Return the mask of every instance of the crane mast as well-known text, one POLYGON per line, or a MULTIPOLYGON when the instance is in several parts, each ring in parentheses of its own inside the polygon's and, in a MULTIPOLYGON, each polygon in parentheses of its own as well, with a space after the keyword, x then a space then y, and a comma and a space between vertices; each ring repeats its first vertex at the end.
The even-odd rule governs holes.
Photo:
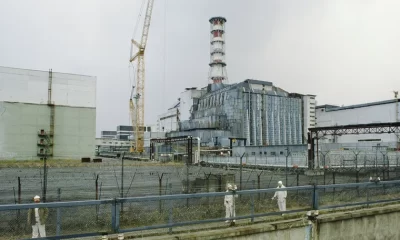
POLYGON ((134 142, 133 147, 131 147, 131 151, 142 153, 144 150, 144 113, 145 107, 144 108, 145 79, 145 65, 144 56, 148 37, 150 25, 153 6, 154 0, 148 0, 143 28, 140 43, 132 39, 131 43, 139 49, 133 56, 131 50, 131 55, 130 62, 137 60, 136 77, 136 93, 135 97, 136 101, 133 103, 131 93, 130 106, 131 117, 133 122, 134 142))
MULTIPOLYGON (((135 105, 133 101, 134 98, 136 101, 137 97, 135 95, 134 97, 134 92, 135 86, 132 86, 131 95, 129 105, 130 111, 130 115, 132 127, 134 127, 136 123, 136 116, 135 105)), ((131 152, 135 152, 135 141, 132 140, 131 142, 130 151, 131 152)), ((136 103, 137 105, 137 102, 136 103)))

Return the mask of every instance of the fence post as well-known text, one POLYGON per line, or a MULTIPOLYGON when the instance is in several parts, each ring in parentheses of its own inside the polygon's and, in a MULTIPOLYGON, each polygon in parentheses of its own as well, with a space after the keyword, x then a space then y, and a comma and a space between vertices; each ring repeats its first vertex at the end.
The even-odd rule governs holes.
MULTIPOLYGON (((18 204, 21 204, 21 184, 20 177, 18 177, 18 204)), ((20 224, 21 214, 20 210, 17 210, 18 227, 19 229, 21 228, 20 224)))
POLYGON ((313 199, 312 204, 313 202, 312 206, 313 210, 318 210, 318 191, 317 186, 318 185, 314 184, 313 195, 313 199))
MULTIPOLYGON (((254 220, 254 207, 255 209, 254 204, 255 206, 254 201, 254 194, 251 194, 251 221, 253 224, 254 220)), ((255 189, 255 180, 252 180, 253 189, 255 189)))
MULTIPOLYGON (((261 188, 261 178, 260 180, 262 172, 261 174, 257 175, 257 186, 258 184, 257 189, 260 190, 261 188)), ((261 193, 258 193, 258 201, 261 201, 261 193)))
MULTIPOLYGON (((169 234, 173 233, 172 232, 172 226, 171 226, 173 223, 173 201, 171 198, 169 201, 169 217, 168 224, 170 225, 169 230, 169 234)), ((172 195, 172 183, 170 183, 169 186, 169 194, 172 195)))
POLYGON ((367 207, 369 207, 369 185, 366 185, 366 195, 367 201, 366 199, 367 203, 367 207))
POLYGON ((112 230, 115 234, 116 233, 119 231, 119 227, 120 219, 119 220, 120 215, 119 213, 120 207, 120 203, 117 202, 117 198, 116 200, 115 197, 112 203, 112 213, 111 211, 112 219, 112 230))
MULTIPOLYGON (((56 236, 60 236, 61 234, 61 210, 58 206, 57 211, 57 223, 56 232, 56 236)), ((60 201, 61 201, 61 188, 58 188, 57 193, 57 200, 60 201)))
MULTIPOLYGON (((332 172, 333 184, 337 184, 335 182, 336 179, 335 178, 336 172, 332 172)), ((333 201, 335 201, 335 192, 336 188, 333 188, 333 201)))

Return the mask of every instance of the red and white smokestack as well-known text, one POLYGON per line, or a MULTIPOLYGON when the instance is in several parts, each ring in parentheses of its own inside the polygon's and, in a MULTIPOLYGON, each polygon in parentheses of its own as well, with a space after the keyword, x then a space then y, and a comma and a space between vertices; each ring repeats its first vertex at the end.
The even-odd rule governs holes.
POLYGON ((210 68, 209 75, 209 79, 213 84, 217 84, 226 83, 227 79, 226 65, 225 60, 225 27, 226 19, 223 17, 214 17, 209 20, 211 29, 210 63, 209 64, 210 68))

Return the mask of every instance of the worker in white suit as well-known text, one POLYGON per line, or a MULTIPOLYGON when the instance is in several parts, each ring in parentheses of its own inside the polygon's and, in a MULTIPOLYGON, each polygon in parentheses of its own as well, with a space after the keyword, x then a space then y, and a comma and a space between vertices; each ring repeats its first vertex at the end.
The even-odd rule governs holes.
MULTIPOLYGON (((234 197, 238 197, 238 195, 234 193, 237 189, 237 186, 235 185, 227 184, 226 191, 227 192, 232 193, 230 194, 225 195, 224 200, 224 204, 226 208, 226 218, 231 218, 235 217, 235 208, 234 197)), ((232 222, 233 222, 234 224, 235 220, 226 220, 227 223, 232 222)))
MULTIPOLYGON (((47 217, 48 217, 48 209, 46 208, 33 208, 28 210, 28 225, 32 225, 32 238, 45 237, 46 237, 45 225, 47 217)), ((40 196, 36 195, 34 198, 34 202, 36 203, 40 203, 40 196)))
MULTIPOLYGON (((286 203, 287 191, 276 191, 273 197, 272 196, 272 200, 277 199, 278 206, 280 211, 286 211, 286 203)), ((285 187, 282 182, 283 181, 279 181, 278 184, 278 189, 285 188, 285 187)))

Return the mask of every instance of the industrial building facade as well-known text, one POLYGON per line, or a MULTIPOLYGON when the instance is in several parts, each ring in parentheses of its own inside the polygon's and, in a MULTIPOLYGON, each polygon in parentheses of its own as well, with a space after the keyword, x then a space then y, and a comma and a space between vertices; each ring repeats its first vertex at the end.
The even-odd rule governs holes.
POLYGON ((52 72, 0 67, 0 152, 12 153, 13 159, 38 159, 46 157, 60 159, 69 159, 94 156, 95 146, 96 118, 96 77, 52 72))
POLYGON ((193 88, 187 88, 180 96, 177 103, 165 113, 161 114, 158 119, 158 127, 160 131, 167 132, 167 136, 174 137, 188 135, 200 138, 203 145, 226 146, 230 138, 237 138, 246 139, 246 145, 255 146, 284 145, 302 144, 306 142, 308 128, 315 126, 315 95, 305 95, 287 92, 273 85, 272 82, 249 79, 236 84, 228 84, 228 79, 225 58, 225 27, 227 19, 220 16, 209 18, 210 28, 210 42, 209 83, 207 87, 201 89, 193 88))
POLYGON ((101 138, 108 139, 116 139, 117 135, 117 131, 101 131, 101 138))
MULTIPOLYGON (((393 99, 391 100, 383 101, 339 107, 340 106, 326 105, 317 106, 316 109, 317 127, 335 126, 359 124, 379 123, 394 122, 398 122, 400 118, 399 111, 400 113, 399 99, 393 99)), ((400 140, 398 134, 393 133, 391 134, 370 134, 354 135, 332 136, 327 136, 320 140, 321 142, 332 143, 377 143, 382 142, 391 144, 400 147, 400 140)))
MULTIPOLYGON (((189 88, 180 95, 180 104, 176 104, 176 110, 169 108, 170 113, 177 112, 176 117, 171 114, 171 118, 176 118, 176 130, 172 129, 168 136, 176 136, 191 135, 201 138, 202 143, 215 142, 216 137, 226 145, 228 137, 247 138, 246 144, 256 146, 302 144, 306 141, 306 129, 315 125, 315 96, 289 93, 275 86, 271 82, 249 79, 236 84, 226 85, 216 90, 212 90, 212 84, 202 89, 189 88)), ((159 118, 160 127, 166 121, 172 123, 172 119, 159 118)))

